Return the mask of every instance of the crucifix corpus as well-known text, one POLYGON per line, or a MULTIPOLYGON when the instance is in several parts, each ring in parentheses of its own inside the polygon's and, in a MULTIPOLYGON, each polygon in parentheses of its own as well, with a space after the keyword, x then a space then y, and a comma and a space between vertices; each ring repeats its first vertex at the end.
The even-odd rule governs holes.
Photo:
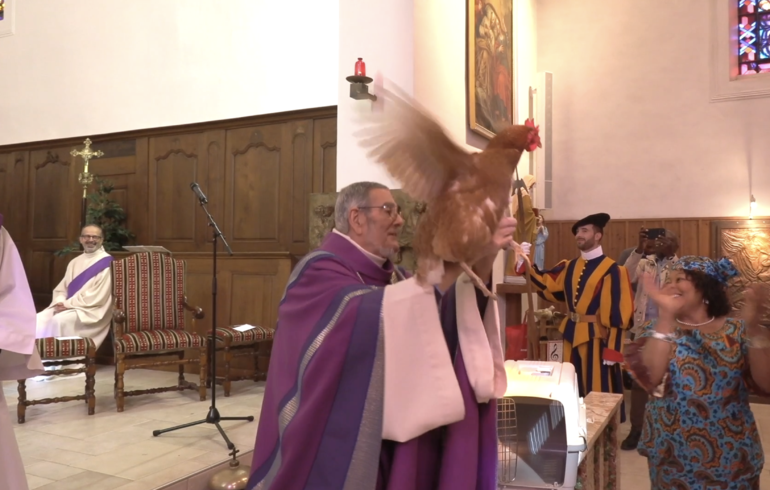
POLYGON ((92 182, 94 177, 93 174, 89 173, 89 162, 91 159, 100 157, 104 154, 101 150, 94 151, 90 148, 92 143, 89 137, 84 142, 84 148, 80 151, 74 149, 69 153, 74 157, 81 156, 85 163, 84 171, 78 174, 78 180, 83 187, 81 210, 81 227, 86 224, 87 196, 87 188, 92 182))

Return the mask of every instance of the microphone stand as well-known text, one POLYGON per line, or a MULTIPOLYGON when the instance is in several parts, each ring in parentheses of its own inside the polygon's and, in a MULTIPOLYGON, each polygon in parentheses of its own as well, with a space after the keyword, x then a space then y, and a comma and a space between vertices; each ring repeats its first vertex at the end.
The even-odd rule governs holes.
POLYGON ((213 231, 213 266, 212 289, 212 307, 211 346, 210 350, 211 366, 211 406, 205 419, 160 430, 154 430, 152 435, 157 437, 161 434, 206 423, 215 425, 221 435, 225 441, 228 448, 232 450, 236 447, 229 439, 220 424, 221 421, 232 420, 242 420, 250 422, 254 420, 254 416, 232 417, 222 417, 216 407, 216 356, 217 300, 217 256, 218 240, 221 239, 229 255, 234 255, 224 236, 206 207, 207 200, 200 190, 196 190, 197 184, 191 187, 198 197, 202 208, 208 217, 209 225, 213 231))

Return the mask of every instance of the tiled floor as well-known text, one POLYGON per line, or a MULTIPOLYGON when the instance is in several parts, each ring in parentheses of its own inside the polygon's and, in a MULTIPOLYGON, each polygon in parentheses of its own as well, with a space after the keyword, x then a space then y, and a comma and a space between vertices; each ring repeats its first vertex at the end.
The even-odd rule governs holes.
MULTIPOLYGON (((205 418, 211 400, 200 402, 197 391, 171 392, 126 398, 124 413, 117 413, 113 392, 113 367, 100 366, 96 376, 96 414, 88 417, 85 404, 81 401, 27 407, 26 424, 15 425, 16 436, 22 454, 30 488, 43 490, 94 489, 150 490, 229 459, 228 450, 214 425, 205 424, 153 437, 151 431, 205 418)), ((223 398, 221 386, 217 392, 217 406, 222 416, 238 416, 253 415, 258 419, 265 384, 242 381, 233 383, 231 398, 223 398)), ((72 378, 61 378, 48 382, 27 381, 28 399, 78 394, 84 387, 84 375, 72 378)), ((126 389, 139 389, 176 384, 176 373, 132 369, 124 375, 126 389)), ((222 422, 225 432, 243 454, 253 449, 258 420, 251 422, 222 422)), ((12 420, 16 420, 17 382, 4 382, 3 386, 12 420)), ((206 486, 203 481, 188 488, 202 489, 206 486)), ((188 380, 197 382, 197 376, 185 375, 188 380)))
MULTIPOLYGON (((25 424, 16 426, 16 435, 21 449, 30 488, 43 490, 92 489, 150 490, 196 473, 228 459, 227 450, 215 427, 207 424, 153 437, 151 431, 204 418, 210 402, 200 402, 195 391, 165 393, 126 398, 126 411, 117 414, 112 394, 113 369, 101 366, 97 375, 97 403, 95 416, 87 416, 84 402, 74 402, 28 407, 25 424)), ((259 415, 265 383, 233 382, 233 395, 225 399, 218 388, 218 407, 223 416, 259 415)), ((646 459, 634 451, 619 451, 621 468, 621 488, 628 490, 650 489, 646 459)), ((83 375, 44 383, 28 380, 28 397, 33 398, 70 395, 79 391, 84 383, 83 375)), ((175 383, 176 374, 145 370, 128 371, 125 380, 127 389, 138 389, 175 383)), ((257 426, 255 422, 225 422, 221 425, 243 454, 253 448, 257 426)), ((767 454, 770 449, 770 405, 754 405, 754 410, 767 454)), ((191 477, 189 481, 170 486, 174 490, 204 490, 210 473, 191 477)), ((5 382, 3 386, 12 419, 16 420, 16 382, 5 382)), ((763 472, 762 486, 770 486, 770 468, 763 472)), ((621 440, 626 436, 631 426, 627 422, 621 426, 621 440)), ((244 462, 248 464, 250 454, 244 454, 244 462)), ((194 375, 188 375, 190 381, 198 381, 194 375)))
MULTIPOLYGON (((620 460, 620 473, 621 489, 626 490, 646 490, 650 489, 647 460, 635 451, 625 451, 619 450, 620 460)), ((756 419, 762 440, 767 462, 762 474, 761 483, 761 488, 770 488, 770 405, 752 405, 752 410, 756 419)), ((629 421, 621 425, 620 436, 620 442, 626 437, 630 429, 629 421)), ((627 392, 626 401, 626 407, 630 406, 630 397, 627 392)))

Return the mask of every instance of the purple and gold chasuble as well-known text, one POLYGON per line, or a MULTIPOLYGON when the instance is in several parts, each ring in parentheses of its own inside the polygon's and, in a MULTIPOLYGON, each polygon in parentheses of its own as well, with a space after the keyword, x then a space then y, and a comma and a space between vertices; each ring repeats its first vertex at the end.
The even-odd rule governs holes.
MULTIPOLYGON (((395 269, 389 261, 380 268, 343 237, 330 233, 319 248, 306 256, 293 271, 279 307, 279 317, 259 423, 248 489, 298 490, 303 489, 332 490, 494 490, 496 486, 496 402, 478 403, 468 378, 458 340, 454 287, 437 297, 440 319, 465 406, 465 417, 460 421, 428 432, 402 443, 383 439, 384 355, 383 327, 381 319, 384 288, 394 280, 395 269)), ((477 292, 480 311, 485 311, 487 299, 477 292)))

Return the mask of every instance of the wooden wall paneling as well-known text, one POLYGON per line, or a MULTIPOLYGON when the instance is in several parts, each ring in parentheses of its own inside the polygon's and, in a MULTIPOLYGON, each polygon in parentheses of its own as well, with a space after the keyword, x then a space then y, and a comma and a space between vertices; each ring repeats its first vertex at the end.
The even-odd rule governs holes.
POLYGON ((287 122, 284 126, 284 132, 285 146, 289 151, 287 162, 290 166, 290 174, 291 178, 288 204, 289 216, 288 226, 290 233, 287 244, 289 251, 293 254, 303 255, 308 252, 308 232, 309 228, 308 201, 309 195, 312 191, 313 181, 314 125, 312 120, 287 122))
MULTIPOLYGON (((217 326, 224 326, 242 324, 246 323, 274 328, 277 322, 277 309, 291 270, 291 258, 288 253, 256 253, 218 259, 217 289, 217 326)), ((190 304, 204 308, 205 317, 195 323, 194 331, 204 336, 210 332, 212 315, 211 286, 211 259, 205 254, 177 254, 176 258, 183 258, 187 263, 186 291, 190 304)), ((253 361, 248 358, 236 359, 233 368, 242 373, 249 373, 253 371, 253 361)), ((193 329, 191 319, 188 314, 187 323, 189 329, 193 329)), ((188 367, 190 373, 196 373, 195 367, 188 367)), ((217 362, 221 368, 221 357, 217 362)))
MULTIPOLYGON (((713 257, 714 255, 711 225, 713 221, 723 220, 731 218, 670 218, 665 219, 650 219, 612 220, 605 230, 605 236, 603 246, 606 255, 616 259, 623 250, 636 245, 640 228, 649 228, 660 227, 668 229, 676 233, 680 241, 679 255, 697 255, 713 257)), ((550 268, 561 260, 577 257, 578 253, 571 231, 572 221, 551 221, 546 223, 549 230, 549 238, 546 242, 545 267, 550 268)))
POLYGON ((122 206, 127 216, 126 227, 137 236, 133 243, 140 244, 148 244, 149 236, 147 228, 148 222, 148 141, 146 137, 140 139, 96 141, 93 145, 93 149, 103 151, 104 155, 97 159, 92 160, 91 171, 98 176, 111 182, 115 187, 109 196, 122 206))
POLYGON ((26 217, 28 213, 28 203, 26 191, 28 187, 28 171, 29 151, 19 151, 0 154, 0 213, 4 216, 3 225, 13 238, 20 250, 26 244, 27 236, 25 232, 27 225, 26 217))
POLYGON ((208 179, 209 175, 208 147, 221 135, 221 131, 157 137, 149 139, 149 196, 150 240, 153 244, 163 246, 174 252, 189 252, 205 250, 209 236, 206 217, 190 187, 190 183, 197 182, 205 192, 209 185, 208 179))
POLYGON ((29 241, 36 247, 47 246, 53 250, 64 247, 74 235, 68 229, 73 203, 79 208, 81 195, 77 186, 77 170, 67 148, 56 148, 49 150, 39 150, 30 152, 30 173, 28 193, 29 212, 27 226, 29 241))
POLYGON ((284 124, 272 124, 228 131, 226 138, 224 231, 230 239, 231 246, 235 252, 251 251, 262 252, 285 250, 291 231, 290 220, 289 206, 291 202, 291 170, 290 151, 285 148, 284 124))
POLYGON ((337 133, 337 117, 330 118, 316 119, 314 122, 313 167, 312 172, 313 178, 312 193, 325 193, 337 191, 336 180, 337 133))
MULTIPOLYGON (((225 217, 225 175, 226 133, 225 129, 208 132, 206 148, 208 163, 208 179, 206 187, 202 189, 208 199, 207 209, 223 233, 229 245, 232 241, 232 237, 223 228, 225 217)), ((212 250, 213 231, 208 225, 208 219, 196 198, 194 202, 197 208, 197 219, 200 225, 205 226, 205 242, 200 250, 211 254, 212 250)), ((226 255, 226 250, 219 240, 218 249, 222 256, 226 255)), ((188 185, 188 192, 192 193, 188 185)))

